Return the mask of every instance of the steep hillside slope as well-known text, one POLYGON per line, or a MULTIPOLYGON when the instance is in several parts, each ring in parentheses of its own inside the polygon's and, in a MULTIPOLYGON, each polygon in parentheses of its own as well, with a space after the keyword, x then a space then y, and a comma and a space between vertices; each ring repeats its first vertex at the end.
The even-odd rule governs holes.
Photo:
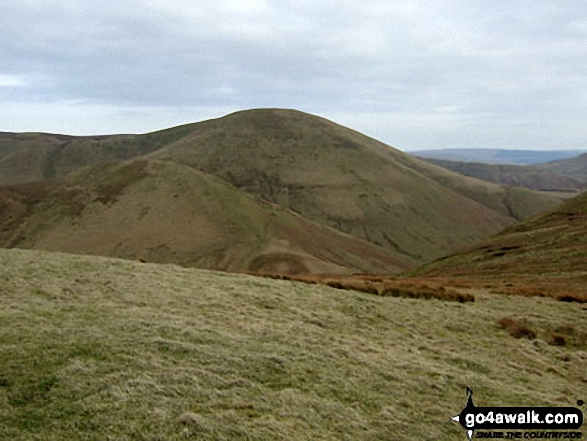
POLYGON ((455 174, 410 156, 361 134, 324 119, 293 110, 261 109, 234 113, 225 117, 148 134, 79 138, 37 134, 6 135, 0 149, 0 179, 11 183, 61 176, 86 164, 97 164, 109 159, 149 158, 186 165, 217 177, 258 198, 287 208, 310 220, 329 226, 416 261, 425 262, 495 233, 514 222, 550 208, 560 200, 554 197, 520 189, 505 188, 455 174), (10 139, 19 139, 21 147, 10 144, 10 139))
POLYGON ((535 190, 548 191, 557 191, 572 192, 587 189, 587 179, 582 179, 573 177, 565 173, 549 172, 546 168, 542 169, 536 166, 501 165, 472 162, 464 162, 450 161, 435 159, 425 159, 431 163, 440 166, 452 171, 471 177, 499 184, 521 187, 535 190))
POLYGON ((16 441, 115 440, 359 440, 450 441, 466 439, 465 431, 449 418, 462 410, 466 402, 465 386, 473 388, 478 406, 574 406, 582 398, 587 380, 587 316, 580 305, 513 296, 478 296, 478 301, 465 304, 387 297, 253 277, 96 257, 16 250, 0 250, 0 439, 16 441), (536 333, 533 341, 513 337, 498 325, 505 319, 520 321, 536 333), (548 344, 564 329, 566 346, 548 344))
POLYGON ((484 241, 474 247, 457 253, 431 263, 417 270, 415 274, 427 276, 481 278, 500 280, 519 287, 542 286, 546 289, 557 289, 562 293, 571 291, 582 294, 587 301, 587 192, 565 202, 553 210, 513 226, 494 237, 484 241))
POLYGON ((45 182, 0 188, 0 246, 30 248, 120 257, 166 263, 172 262, 192 266, 238 271, 252 270, 287 273, 338 273, 364 271, 393 272, 415 266, 410 259, 330 228, 313 223, 283 208, 259 201, 214 177, 180 164, 139 159, 128 162, 114 162, 83 168, 67 177, 45 182))
POLYGON ((412 157, 377 141, 324 119, 292 110, 263 109, 236 113, 220 119, 203 122, 193 127, 193 133, 152 154, 153 158, 186 164, 221 178, 244 190, 261 198, 287 207, 309 218, 380 245, 393 249, 421 261, 430 260, 458 247, 498 231, 514 221, 529 216, 555 205, 557 199, 528 191, 508 189, 460 176, 412 157))

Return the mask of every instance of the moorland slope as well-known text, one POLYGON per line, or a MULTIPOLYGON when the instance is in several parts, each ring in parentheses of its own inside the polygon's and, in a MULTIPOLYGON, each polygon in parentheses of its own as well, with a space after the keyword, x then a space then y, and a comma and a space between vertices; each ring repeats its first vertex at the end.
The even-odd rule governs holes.
MULTIPOLYGON (((546 191, 568 192, 570 195, 571 193, 587 189, 587 179, 583 178, 587 175, 587 171, 582 177, 574 177, 566 173, 564 169, 549 171, 549 168, 537 166, 503 165, 472 162, 462 162, 433 159, 427 159, 428 162, 467 176, 499 184, 526 188, 535 190, 546 191)), ((574 163, 569 160, 569 164, 574 163)), ((578 158, 572 161, 578 161, 578 158)))
POLYGON ((537 165, 536 168, 547 172, 561 174, 581 179, 587 179, 587 152, 577 157, 573 158, 546 163, 537 165))
POLYGON ((508 287, 508 291, 526 292, 533 295, 540 294, 541 289, 549 293, 558 292, 562 295, 571 294, 587 302, 587 193, 582 193, 552 210, 510 227, 499 234, 472 247, 437 260, 418 269, 415 273, 420 276, 433 277, 450 277, 492 280, 508 287))
POLYGON ((587 382, 587 317, 581 305, 545 299, 475 293, 477 301, 465 303, 383 297, 305 284, 116 259, 22 250, 0 250, 0 438, 14 440, 194 439, 213 440, 357 440, 400 439, 405 441, 428 439, 444 441, 466 438, 464 430, 449 418, 463 410, 466 400, 465 387, 473 387, 477 406, 575 406, 587 382), (514 322, 533 332, 533 340, 515 337, 500 324, 514 322))
MULTIPOLYGON (((309 222, 321 224, 385 249, 394 256, 402 255, 405 262, 426 262, 493 234, 512 224, 556 205, 561 199, 524 189, 500 186, 462 176, 408 155, 366 136, 322 118, 292 110, 274 109, 260 109, 239 112, 220 118, 143 135, 122 135, 98 137, 72 137, 42 134, 4 134, 0 139, 0 182, 12 185, 24 185, 33 181, 62 178, 86 165, 102 166, 109 160, 157 160, 189 167, 215 177, 261 201, 276 204, 301 216, 309 222)), ((118 224, 111 222, 112 234, 122 236, 116 230, 118 224)), ((50 204, 36 204, 37 209, 50 208, 50 204)), ((123 202, 131 203, 129 198, 119 198, 118 207, 123 202)), ((37 227, 30 223, 31 228, 43 231, 43 223, 37 227)), ((80 184, 82 190, 92 184, 87 182, 80 184)), ((120 248, 133 247, 122 242, 120 248)), ((63 238, 71 236, 63 229, 63 238)), ((104 183, 104 187, 120 185, 104 183)), ((144 199, 147 194, 133 197, 144 199)))
POLYGON ((130 161, 114 161, 82 168, 64 177, 52 180, 0 188, 0 246, 47 250, 118 257, 161 263, 178 263, 183 265, 235 271, 258 271, 287 274, 401 271, 414 266, 414 262, 406 257, 330 228, 310 221, 282 207, 258 200, 215 177, 173 162, 137 159, 130 161))

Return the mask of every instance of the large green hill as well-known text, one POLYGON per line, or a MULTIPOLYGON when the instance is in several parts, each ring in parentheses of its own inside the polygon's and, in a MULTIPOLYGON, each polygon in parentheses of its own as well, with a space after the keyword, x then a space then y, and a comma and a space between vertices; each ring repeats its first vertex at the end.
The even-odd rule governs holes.
POLYGON ((263 199, 283 205, 311 219, 400 252, 420 261, 426 261, 498 231, 515 221, 545 210, 558 202, 556 198, 520 189, 510 189, 463 177, 428 164, 368 137, 324 119, 291 110, 264 109, 236 113, 226 117, 201 123, 193 127, 193 133, 150 155, 155 158, 183 163, 221 178, 263 199))
POLYGON ((0 188, 0 246, 39 249, 109 256, 164 263, 178 263, 188 266, 236 271, 255 271, 287 273, 397 272, 414 266, 414 262, 402 255, 308 220, 280 206, 256 199, 219 179, 178 163, 138 159, 128 162, 115 161, 82 168, 56 180, 0 188))
MULTIPOLYGON (((500 186, 461 176, 408 155, 366 136, 322 118, 292 110, 260 109, 234 113, 225 117, 143 135, 124 135, 97 137, 72 137, 43 134, 4 134, 0 139, 0 182, 12 185, 8 191, 23 192, 14 185, 42 186, 30 182, 46 179, 69 179, 67 197, 61 191, 61 199, 76 198, 75 191, 85 192, 92 184, 91 179, 81 180, 78 189, 71 190, 77 171, 84 166, 93 165, 99 171, 87 172, 96 177, 101 176, 100 167, 105 167, 105 180, 109 175, 107 162, 113 160, 155 160, 190 167, 221 180, 234 189, 246 192, 256 200, 278 205, 301 216, 306 223, 317 223, 370 243, 401 259, 388 267, 386 272, 393 272, 406 264, 426 262, 493 234, 515 222, 550 208, 559 202, 558 198, 527 190, 500 186), (70 172, 73 177, 64 178, 70 172)), ((62 222, 62 237, 53 241, 50 249, 96 253, 96 248, 112 246, 108 241, 85 248, 74 237, 85 234, 81 228, 71 233, 62 222), (68 237, 76 244, 74 248, 67 244, 68 237)), ((140 200, 163 193, 150 193, 148 186, 133 186, 131 196, 118 198, 116 206, 120 213, 136 211, 131 199, 140 200)), ((107 237, 125 237, 131 219, 123 216, 126 221, 114 222, 95 221, 93 228, 108 227, 107 237)), ((243 265, 219 264, 218 254, 209 257, 187 258, 213 268, 235 268, 243 265)), ((53 204, 35 204, 35 219, 52 216, 53 204), (46 214, 39 214, 40 209, 48 209, 46 214)), ((150 215, 144 218, 139 229, 174 230, 174 225, 147 226, 146 221, 161 222, 150 215)), ((27 242, 22 240, 5 246, 45 247, 46 241, 27 242)), ((139 246, 120 239, 119 256, 139 246)), ((48 231, 44 224, 36 225, 32 221, 28 225, 40 237, 48 231)), ((180 208, 166 201, 169 223, 175 218, 173 210, 180 208)), ((251 222, 244 215, 241 232, 256 233, 247 227, 251 222)), ((118 187, 119 183, 107 183, 100 177, 103 188, 118 187)), ((333 259, 331 269, 340 271, 340 260, 333 259)), ((344 270, 351 271, 369 266, 352 264, 344 270)), ((161 244, 157 260, 165 254, 165 244, 161 244)), ((11 226, 22 213, 7 219, 11 226)), ((83 214, 87 220, 93 212, 87 210, 83 214)), ((186 188, 195 185, 193 181, 183 184, 186 188)), ((226 247, 226 241, 221 242, 215 247, 226 247)), ((124 185, 116 191, 126 193, 124 185)), ((244 240, 255 242, 255 237, 244 240)))

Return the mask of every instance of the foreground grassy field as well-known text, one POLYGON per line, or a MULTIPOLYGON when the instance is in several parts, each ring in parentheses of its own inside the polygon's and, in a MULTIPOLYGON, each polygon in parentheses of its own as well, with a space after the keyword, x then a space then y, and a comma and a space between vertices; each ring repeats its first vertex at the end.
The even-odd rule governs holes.
POLYGON ((16 250, 0 250, 0 439, 25 440, 127 440, 238 439, 329 440, 342 439, 453 440, 466 438, 463 430, 449 419, 465 405, 465 386, 475 388, 476 405, 573 405, 587 396, 587 317, 585 305, 535 297, 503 296, 472 289, 474 303, 388 297, 293 282, 105 258, 16 250), (515 332, 517 327, 534 333, 515 332))

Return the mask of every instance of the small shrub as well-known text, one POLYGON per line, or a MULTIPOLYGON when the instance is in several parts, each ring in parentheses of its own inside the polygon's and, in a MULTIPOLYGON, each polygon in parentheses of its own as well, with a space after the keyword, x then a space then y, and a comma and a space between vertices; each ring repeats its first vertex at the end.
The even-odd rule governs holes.
POLYGON ((566 324, 568 325, 563 325, 556 328, 555 331, 558 333, 566 335, 574 335, 576 331, 575 330, 574 326, 572 325, 566 324))
POLYGON ((469 294, 457 293, 456 301, 460 303, 470 302, 474 302, 475 301, 475 297, 471 294, 469 294))
POLYGON ((383 296, 398 297, 400 297, 400 290, 396 287, 387 287, 383 289, 380 294, 383 296))

